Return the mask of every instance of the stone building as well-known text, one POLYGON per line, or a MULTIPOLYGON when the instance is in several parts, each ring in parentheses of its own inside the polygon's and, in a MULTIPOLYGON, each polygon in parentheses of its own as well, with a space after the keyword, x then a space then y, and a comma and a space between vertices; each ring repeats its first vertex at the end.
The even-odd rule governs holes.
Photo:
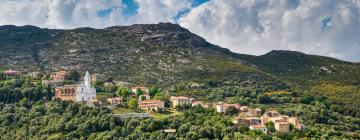
POLYGON ((191 105, 192 103, 192 98, 190 98, 182 96, 171 96, 170 99, 171 102, 173 107, 177 107, 175 106, 180 105, 186 104, 191 105))
POLYGON ((267 127, 264 125, 253 125, 249 127, 249 129, 254 130, 258 130, 264 133, 265 134, 267 134, 267 127))
POLYGON ((75 101, 75 97, 77 86, 78 85, 67 85, 63 86, 57 87, 55 89, 55 95, 56 97, 61 99, 62 100, 71 101, 75 101))
POLYGON ((143 100, 145 101, 141 101, 139 104, 139 108, 142 109, 149 110, 153 110, 157 111, 164 108, 164 102, 159 100, 143 100))
POLYGON ((113 97, 111 98, 107 98, 107 103, 111 105, 115 105, 113 106, 118 105, 124 103, 122 102, 122 98, 120 97, 113 97))
POLYGON ((241 106, 238 104, 218 104, 217 106, 216 104, 216 108, 217 112, 221 113, 225 113, 228 108, 230 107, 234 107, 238 109, 240 109, 241 106))
POLYGON ((133 86, 135 87, 131 87, 131 91, 132 93, 136 93, 136 92, 139 88, 144 94, 147 93, 148 94, 149 93, 149 89, 147 87, 143 86, 133 86))
POLYGON ((289 123, 287 122, 275 122, 274 127, 275 125, 275 130, 278 132, 282 132, 286 133, 290 131, 289 127, 289 123))
POLYGON ((10 69, 11 70, 6 70, 3 72, 5 77, 17 76, 21 74, 19 73, 21 72, 17 71, 10 69))

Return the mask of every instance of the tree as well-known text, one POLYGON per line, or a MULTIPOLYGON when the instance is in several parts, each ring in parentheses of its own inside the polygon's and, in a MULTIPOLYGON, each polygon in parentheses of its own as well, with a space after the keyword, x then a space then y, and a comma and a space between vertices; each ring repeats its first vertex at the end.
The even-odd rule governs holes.
POLYGON ((268 131, 273 132, 275 132, 275 127, 273 122, 271 121, 267 122, 265 125, 268 129, 268 131))
POLYGON ((305 104, 309 104, 314 101, 314 97, 309 95, 306 95, 302 97, 300 101, 301 101, 301 103, 305 104))
POLYGON ((128 107, 132 109, 133 109, 137 108, 138 104, 138 103, 137 99, 133 98, 131 98, 128 102, 128 107))
POLYGON ((74 70, 73 70, 71 71, 70 71, 68 75, 66 75, 65 79, 66 77, 66 81, 67 80, 79 81, 80 79, 80 73, 78 71, 74 70))
POLYGON ((236 115, 240 112, 239 111, 236 107, 232 106, 230 106, 230 107, 226 109, 226 114, 232 116, 232 115, 236 115))
POLYGON ((127 87, 122 87, 118 89, 116 93, 118 96, 125 97, 123 98, 129 97, 129 96, 131 93, 127 87))
POLYGON ((187 110, 188 109, 192 108, 191 104, 180 104, 182 105, 178 105, 175 107, 177 111, 187 110))
POLYGON ((161 92, 161 89, 158 88, 154 86, 152 86, 151 88, 150 86, 149 93, 150 96, 155 96, 156 94, 161 92))
POLYGON ((136 91, 136 95, 139 96, 143 94, 143 92, 139 87, 136 91))
POLYGON ((270 99, 272 98, 267 95, 259 95, 257 98, 259 103, 266 104, 274 103, 274 100, 272 99, 270 99))

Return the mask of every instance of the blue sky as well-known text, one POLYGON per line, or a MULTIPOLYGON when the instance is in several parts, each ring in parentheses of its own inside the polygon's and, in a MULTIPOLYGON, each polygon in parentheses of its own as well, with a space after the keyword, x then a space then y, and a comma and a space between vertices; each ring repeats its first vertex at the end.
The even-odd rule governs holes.
MULTIPOLYGON (((137 11, 139 7, 135 0, 119 0, 119 2, 122 2, 124 7, 122 10, 123 14, 123 16, 128 17, 130 17, 136 15, 137 11)), ((103 17, 107 17, 112 12, 114 8, 118 8, 116 7, 112 7, 104 9, 98 11, 98 16, 103 17)), ((181 17, 189 12, 190 12, 191 9, 190 8, 186 8, 186 9, 180 11, 173 17, 176 22, 180 17, 181 17)), ((204 3, 210 1, 208 0, 189 0, 190 4, 191 2, 191 7, 196 7, 204 3)))
POLYGON ((289 50, 333 57, 343 60, 360 62, 360 27, 360 1, 356 0, 2 0, 0 4, 0 25, 33 25, 46 28, 68 29, 82 27, 103 28, 120 25, 145 24, 155 24, 161 22, 171 22, 179 25, 204 38, 211 43, 227 48, 234 52, 246 54, 261 55, 273 50, 289 50))

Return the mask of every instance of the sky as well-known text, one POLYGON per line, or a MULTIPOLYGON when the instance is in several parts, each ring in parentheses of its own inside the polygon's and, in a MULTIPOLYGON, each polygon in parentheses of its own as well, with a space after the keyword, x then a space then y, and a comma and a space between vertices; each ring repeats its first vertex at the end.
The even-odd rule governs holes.
POLYGON ((273 50, 289 50, 332 57, 347 61, 360 62, 360 0, 1 0, 0 5, 0 25, 33 25, 45 28, 62 29, 69 29, 83 27, 104 28, 109 26, 139 24, 150 24, 162 22, 170 22, 178 24, 196 34, 204 38, 211 43, 230 49, 231 51, 243 54, 261 55, 273 50))

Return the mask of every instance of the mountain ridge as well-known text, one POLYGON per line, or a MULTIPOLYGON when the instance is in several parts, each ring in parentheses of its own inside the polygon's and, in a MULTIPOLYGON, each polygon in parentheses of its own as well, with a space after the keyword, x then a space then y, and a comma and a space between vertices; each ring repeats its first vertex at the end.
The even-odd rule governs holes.
MULTIPOLYGON (((127 81, 138 84, 158 84, 169 85, 181 82, 192 81, 200 82, 209 80, 228 79, 232 76, 239 74, 241 81, 254 80, 254 77, 265 77, 269 78, 266 82, 277 81, 272 78, 277 77, 285 80, 284 83, 298 83, 307 78, 302 76, 306 73, 311 72, 314 76, 309 77, 323 81, 331 81, 335 78, 321 79, 324 75, 315 71, 321 69, 324 64, 327 70, 333 63, 337 69, 344 68, 351 70, 340 72, 342 73, 357 74, 353 78, 346 74, 338 76, 340 79, 347 78, 351 78, 350 83, 357 83, 358 71, 360 69, 358 64, 314 55, 308 55, 291 51, 272 51, 264 55, 258 56, 240 54, 232 52, 228 49, 209 43, 204 39, 177 24, 167 23, 160 23, 158 24, 137 24, 129 26, 115 26, 102 29, 84 28, 68 29, 64 30, 60 29, 46 29, 33 26, 20 26, 20 27, 8 25, 0 27, 0 50, 1 55, 0 60, 0 66, 7 68, 13 67, 26 70, 36 70, 49 71, 64 70, 77 70, 82 71, 89 70, 95 73, 99 73, 102 79, 114 78, 114 79, 127 81), (285 72, 290 69, 299 69, 299 71, 291 72, 285 72), (312 65, 317 70, 310 70, 312 65), (300 65, 295 68, 293 64, 300 65)), ((304 84, 313 82, 303 82, 304 84)))

